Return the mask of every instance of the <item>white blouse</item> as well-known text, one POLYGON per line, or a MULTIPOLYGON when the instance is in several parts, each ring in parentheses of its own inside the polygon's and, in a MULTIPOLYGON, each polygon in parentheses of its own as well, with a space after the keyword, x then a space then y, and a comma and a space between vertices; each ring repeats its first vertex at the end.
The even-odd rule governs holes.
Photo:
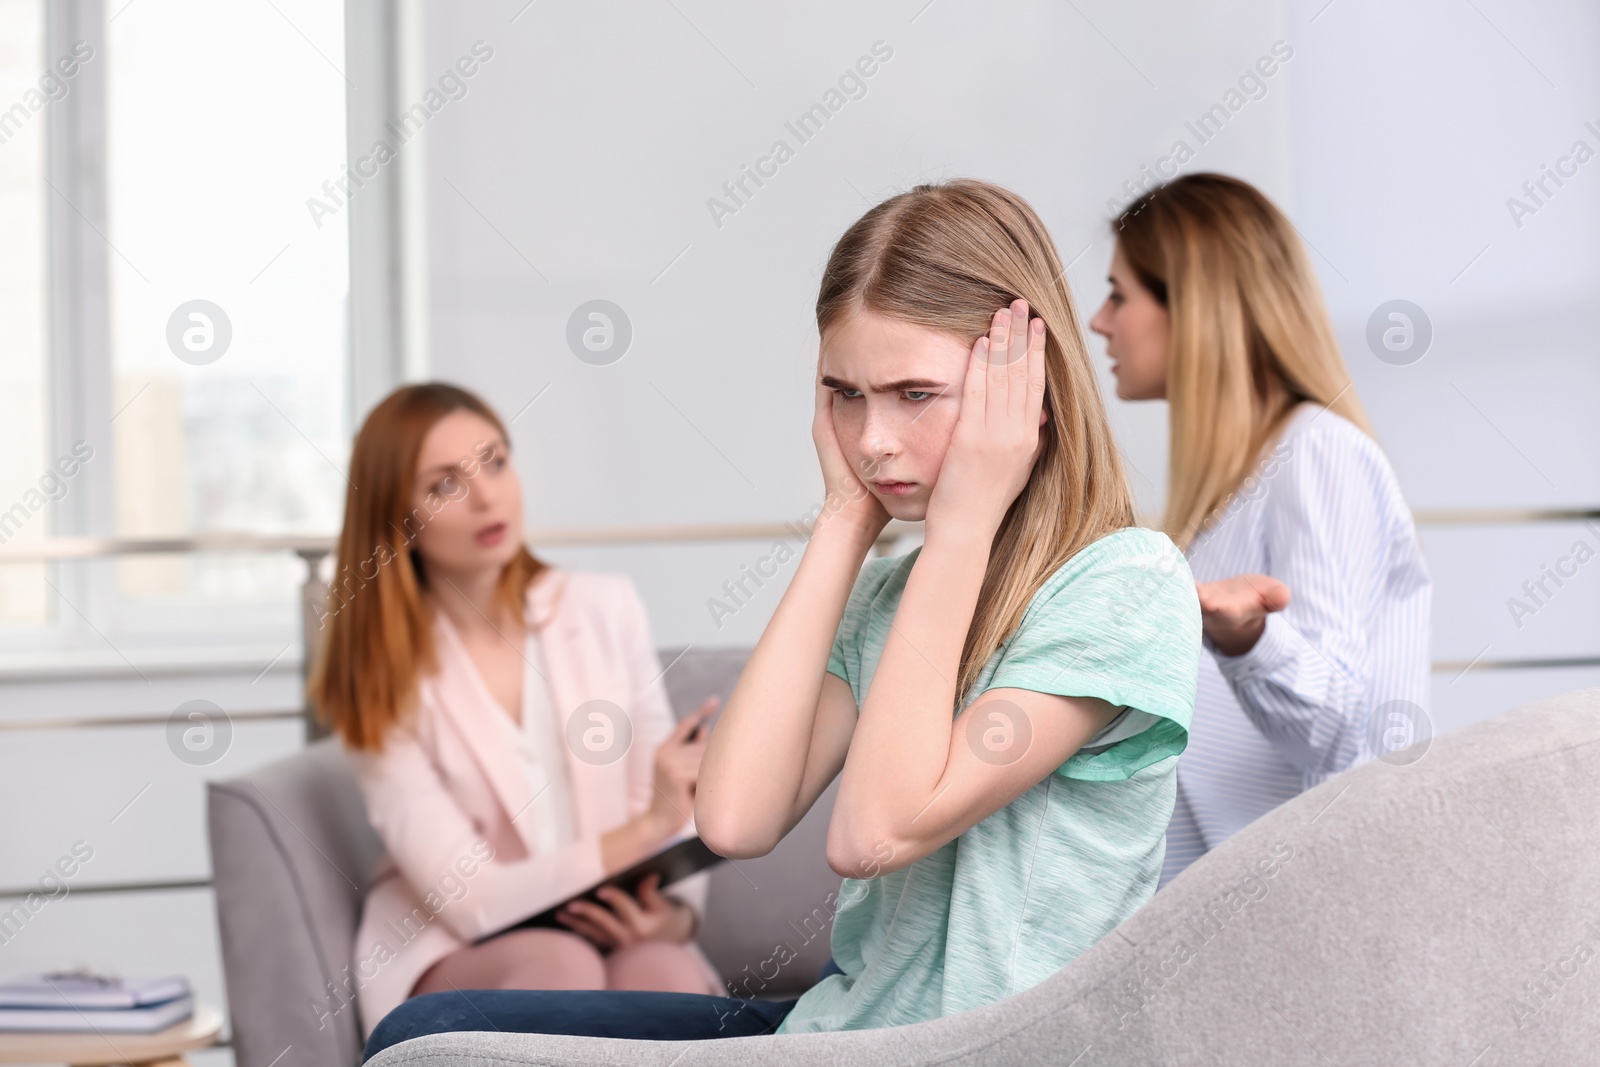
POLYGON ((1398 700, 1389 710, 1420 708, 1423 725, 1429 704, 1431 582, 1411 517, 1391 468, 1378 445, 1354 424, 1318 404, 1303 403, 1292 413, 1276 447, 1227 503, 1223 516, 1195 539, 1186 555, 1196 581, 1210 582, 1248 573, 1268 574, 1289 586, 1291 599, 1286 610, 1267 615, 1265 631, 1252 649, 1239 657, 1222 656, 1205 636, 1189 745, 1178 759, 1177 794, 1160 884, 1164 885, 1192 862, 1267 811, 1375 754, 1371 727, 1409 729, 1416 712, 1374 724, 1372 711, 1398 700))
MULTIPOLYGON (((528 630, 524 652, 522 723, 520 728, 505 716, 501 716, 514 738, 515 749, 535 797, 513 821, 533 820, 537 856, 547 856, 576 839, 578 828, 572 805, 572 786, 566 758, 564 724, 553 705, 547 675, 546 661, 536 631, 528 630)), ((703 871, 662 888, 662 895, 689 905, 695 914, 695 931, 701 929, 709 887, 710 871, 703 871)), ((677 840, 688 835, 680 830, 677 840)))
POLYGON ((538 855, 548 855, 576 838, 576 826, 571 807, 571 786, 564 755, 562 729, 551 700, 541 645, 536 633, 530 629, 527 634, 524 655, 522 722, 515 747, 535 797, 518 819, 531 819, 535 829, 538 855))

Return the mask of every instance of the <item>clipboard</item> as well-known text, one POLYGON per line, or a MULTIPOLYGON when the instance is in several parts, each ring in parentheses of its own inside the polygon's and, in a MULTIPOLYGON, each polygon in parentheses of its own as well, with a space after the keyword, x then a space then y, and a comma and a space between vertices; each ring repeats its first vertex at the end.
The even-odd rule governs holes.
POLYGON ((513 929, 536 927, 569 929, 555 919, 559 909, 574 900, 586 900, 604 905, 596 891, 605 886, 616 886, 635 896, 638 885, 651 873, 660 874, 659 889, 725 861, 724 857, 713 851, 696 835, 684 839, 618 873, 607 878, 563 902, 480 939, 478 943, 513 929))

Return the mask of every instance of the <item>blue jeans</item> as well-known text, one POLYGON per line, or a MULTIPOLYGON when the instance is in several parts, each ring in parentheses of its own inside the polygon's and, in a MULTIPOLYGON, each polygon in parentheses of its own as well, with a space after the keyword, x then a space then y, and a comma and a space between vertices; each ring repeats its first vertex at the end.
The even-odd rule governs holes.
POLYGON ((662 1040, 692 1040, 765 1034, 773 1031, 798 1000, 771 1001, 682 993, 623 990, 468 990, 430 993, 408 999, 382 1019, 367 1042, 364 1059, 391 1045, 429 1034, 462 1031, 495 1031, 662 1040))
MULTIPOLYGON (((364 1060, 391 1045, 429 1034, 464 1031, 495 1031, 662 1040, 696 1040, 772 1033, 798 1000, 772 1001, 669 992, 589 990, 468 990, 425 994, 405 1001, 381 1020, 366 1044, 364 1060)), ((841 971, 830 957, 817 979, 841 971)))

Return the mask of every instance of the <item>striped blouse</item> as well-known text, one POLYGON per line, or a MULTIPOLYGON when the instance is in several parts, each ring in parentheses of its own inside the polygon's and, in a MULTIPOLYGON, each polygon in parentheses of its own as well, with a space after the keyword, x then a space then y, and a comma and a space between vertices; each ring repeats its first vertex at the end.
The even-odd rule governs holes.
POLYGON ((1278 444, 1225 505, 1223 514, 1194 540, 1187 554, 1195 581, 1209 582, 1249 573, 1268 574, 1289 586, 1292 601, 1284 611, 1268 615, 1264 632, 1253 648, 1237 657, 1222 656, 1205 636, 1189 743, 1179 760, 1176 799, 1160 883, 1162 887, 1190 863, 1273 807, 1396 744, 1391 730, 1425 722, 1429 703, 1431 582, 1410 514, 1387 459, 1374 441, 1344 417, 1308 401, 1291 414, 1278 444), (1410 703, 1390 706, 1379 723, 1371 713, 1395 700, 1410 703), (1391 732, 1378 742, 1374 728, 1391 732))

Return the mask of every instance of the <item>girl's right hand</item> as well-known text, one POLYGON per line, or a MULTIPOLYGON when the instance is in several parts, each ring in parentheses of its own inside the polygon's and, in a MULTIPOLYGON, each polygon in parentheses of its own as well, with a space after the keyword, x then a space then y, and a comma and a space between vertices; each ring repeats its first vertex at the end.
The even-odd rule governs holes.
POLYGON ((670 836, 684 826, 693 814, 694 796, 700 765, 712 729, 704 723, 718 708, 721 698, 713 696, 679 722, 671 734, 656 750, 654 758, 653 794, 649 814, 660 826, 669 828, 662 836, 670 836), (693 736, 702 725, 698 736, 693 736))
POLYGON ((888 523, 890 516, 881 503, 852 468, 838 441, 833 418, 833 390, 822 384, 820 378, 815 384, 815 407, 812 431, 825 483, 825 499, 818 520, 841 518, 875 537, 888 523))

